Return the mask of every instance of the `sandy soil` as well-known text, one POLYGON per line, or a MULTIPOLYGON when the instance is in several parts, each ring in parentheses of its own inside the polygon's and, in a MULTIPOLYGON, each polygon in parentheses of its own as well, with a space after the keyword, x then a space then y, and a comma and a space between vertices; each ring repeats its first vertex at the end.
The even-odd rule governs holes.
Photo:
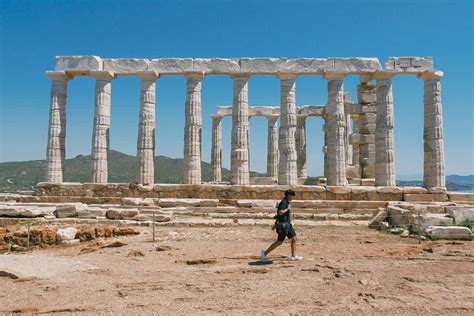
MULTIPOLYGON (((415 240, 389 235, 358 226, 345 227, 325 226, 296 228, 300 236, 299 254, 304 256, 304 261, 297 263, 288 261, 289 243, 285 243, 272 254, 273 264, 259 265, 255 256, 275 239, 274 233, 267 227, 235 226, 220 228, 193 228, 161 227, 157 229, 158 240, 153 244, 148 228, 140 236, 119 238, 128 244, 122 247, 97 249, 92 243, 89 248, 96 251, 80 253, 87 244, 65 247, 55 247, 26 254, 0 256, 0 270, 8 270, 21 278, 0 277, 0 313, 19 312, 29 313, 126 314, 215 314, 219 313, 244 314, 313 314, 322 313, 345 314, 474 314, 474 242, 441 241, 419 243, 415 240), (208 263, 190 264, 186 261, 206 259, 208 263), (156 246, 171 246, 172 250, 156 251, 156 246)), ((107 239, 106 244, 116 239, 107 239)))

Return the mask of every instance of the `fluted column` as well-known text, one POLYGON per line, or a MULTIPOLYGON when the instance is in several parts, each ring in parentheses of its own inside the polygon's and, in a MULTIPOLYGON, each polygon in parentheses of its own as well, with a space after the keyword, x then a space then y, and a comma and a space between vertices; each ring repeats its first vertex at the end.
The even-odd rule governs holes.
POLYGON ((108 157, 110 145, 109 139, 111 95, 111 82, 115 77, 111 72, 105 71, 95 71, 90 74, 96 77, 95 93, 95 108, 92 145, 92 159, 91 182, 96 183, 108 183, 108 157))
POLYGON ((68 80, 74 79, 73 77, 63 71, 47 71, 46 74, 52 81, 50 100, 49 122, 46 161, 45 181, 52 183, 59 183, 63 182, 65 158, 66 119, 67 85, 68 80))
POLYGON ((394 151, 394 136, 393 134, 394 120, 393 97, 392 92, 392 80, 394 73, 381 71, 376 73, 374 77, 376 80, 376 118, 375 141, 375 156, 376 160, 375 167, 375 186, 396 186, 395 172, 394 151))
POLYGON ((424 188, 445 188, 445 168, 444 145, 443 117, 442 112, 441 85, 440 81, 444 73, 440 71, 425 71, 420 77, 424 82, 424 131, 423 135, 424 141, 424 188))
POLYGON ((278 184, 285 185, 297 185, 297 158, 295 142, 296 124, 296 103, 295 96, 296 74, 279 74, 278 77, 280 80, 280 116, 279 139, 279 165, 278 184))
POLYGON ((324 79, 328 80, 328 103, 326 107, 327 125, 327 183, 331 186, 342 186, 347 184, 346 174, 345 151, 345 125, 344 102, 344 95, 343 84, 344 74, 340 73, 332 73, 328 72, 324 74, 324 79))
POLYGON ((296 132, 295 139, 296 148, 297 156, 297 176, 301 184, 306 180, 307 176, 306 151, 306 116, 302 116, 298 115, 297 118, 296 132))
POLYGON ((156 80, 160 77, 155 71, 145 71, 139 73, 140 81, 140 107, 138 131, 137 150, 136 181, 141 184, 154 184, 154 167, 155 145, 155 134, 156 122, 155 118, 156 100, 156 80))
POLYGON ((251 75, 245 74, 232 74, 233 84, 233 96, 232 119, 231 152, 231 184, 237 184, 244 185, 249 184, 249 168, 248 135, 248 81, 251 75))
POLYGON ((324 135, 324 142, 322 150, 324 162, 323 163, 324 170, 323 171, 324 178, 326 178, 327 180, 328 174, 328 169, 329 165, 328 156, 328 131, 327 122, 327 118, 325 115, 324 120, 325 121, 324 124, 322 126, 322 131, 324 135))
POLYGON ((186 94, 185 117, 184 140, 184 154, 182 174, 182 183, 187 184, 201 184, 201 141, 202 133, 201 86, 202 80, 205 76, 201 73, 185 73, 186 81, 186 94))
POLYGON ((211 160, 211 164, 213 171, 213 182, 219 183, 222 182, 222 126, 221 122, 223 117, 222 115, 211 115, 212 121, 212 141, 211 160))
POLYGON ((278 179, 278 132, 276 124, 280 116, 274 115, 267 116, 268 123, 267 154, 267 177, 274 179, 278 179))

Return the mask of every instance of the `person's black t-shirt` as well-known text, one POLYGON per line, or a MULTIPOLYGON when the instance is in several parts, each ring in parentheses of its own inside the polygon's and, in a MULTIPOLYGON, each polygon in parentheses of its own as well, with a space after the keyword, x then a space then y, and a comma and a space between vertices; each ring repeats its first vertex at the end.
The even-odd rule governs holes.
POLYGON ((291 222, 290 211, 290 210, 284 214, 279 216, 278 211, 287 209, 289 206, 290 202, 285 198, 279 203, 277 213, 277 218, 278 222, 291 222))

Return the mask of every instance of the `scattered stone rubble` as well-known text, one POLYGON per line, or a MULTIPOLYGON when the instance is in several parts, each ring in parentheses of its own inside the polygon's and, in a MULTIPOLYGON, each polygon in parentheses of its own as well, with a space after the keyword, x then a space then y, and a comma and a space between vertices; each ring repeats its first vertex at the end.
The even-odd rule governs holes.
POLYGON ((126 226, 118 226, 104 225, 94 226, 85 224, 74 227, 70 226, 66 227, 47 225, 34 225, 29 228, 25 225, 13 225, 4 227, 0 227, 0 253, 11 251, 26 251, 29 249, 43 248, 54 245, 71 245, 93 240, 120 236, 135 235, 140 233, 136 229, 126 226))
POLYGON ((474 205, 466 205, 460 206, 436 204, 434 203, 430 205, 421 204, 398 203, 389 205, 385 208, 380 208, 368 224, 369 228, 383 230, 387 230, 392 233, 398 234, 402 237, 428 237, 432 239, 462 239, 469 240, 474 239, 474 235, 472 231, 474 224, 474 205))

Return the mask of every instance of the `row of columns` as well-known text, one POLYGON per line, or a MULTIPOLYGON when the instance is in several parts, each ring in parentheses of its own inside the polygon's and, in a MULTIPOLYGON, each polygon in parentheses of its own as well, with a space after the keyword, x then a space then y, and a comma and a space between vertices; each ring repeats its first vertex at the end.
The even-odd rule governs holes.
MULTIPOLYGON (((268 118, 268 140, 267 173, 269 177, 277 178, 280 185, 294 185, 307 176, 306 165, 306 133, 305 118, 297 116, 295 94, 296 74, 279 74, 280 84, 280 116, 273 116, 268 118), (278 138, 276 123, 279 118, 280 123, 278 138)), ((328 99, 325 116, 325 126, 324 167, 328 185, 339 186, 347 185, 346 163, 352 155, 347 152, 348 124, 344 109, 344 73, 325 73, 324 77, 328 82, 328 99)), ((424 181, 426 187, 444 187, 444 150, 440 88, 441 72, 428 72, 419 76, 424 82, 424 181)), ((375 144, 376 159, 375 168, 375 185, 386 186, 395 185, 393 129, 394 124, 392 85, 393 72, 377 72, 374 76, 377 88, 375 144)), ((156 81, 160 75, 152 71, 140 72, 140 107, 137 149, 137 160, 136 181, 143 184, 154 184, 156 81)), ((46 72, 52 81, 47 153, 46 181, 58 183, 63 181, 65 153, 67 81, 73 78, 65 72, 46 72)), ((182 182, 186 184, 201 184, 201 140, 202 136, 201 83, 204 77, 203 73, 186 73, 186 94, 184 140, 184 153, 182 182)), ((231 184, 249 185, 249 144, 248 86, 249 74, 233 74, 233 87, 231 169, 231 184)), ((90 72, 96 78, 94 119, 92 143, 92 161, 91 182, 108 183, 108 162, 111 96, 111 82, 116 76, 108 71, 90 72)), ((221 181, 222 148, 221 116, 213 116, 213 136, 212 163, 215 183, 221 181)))

